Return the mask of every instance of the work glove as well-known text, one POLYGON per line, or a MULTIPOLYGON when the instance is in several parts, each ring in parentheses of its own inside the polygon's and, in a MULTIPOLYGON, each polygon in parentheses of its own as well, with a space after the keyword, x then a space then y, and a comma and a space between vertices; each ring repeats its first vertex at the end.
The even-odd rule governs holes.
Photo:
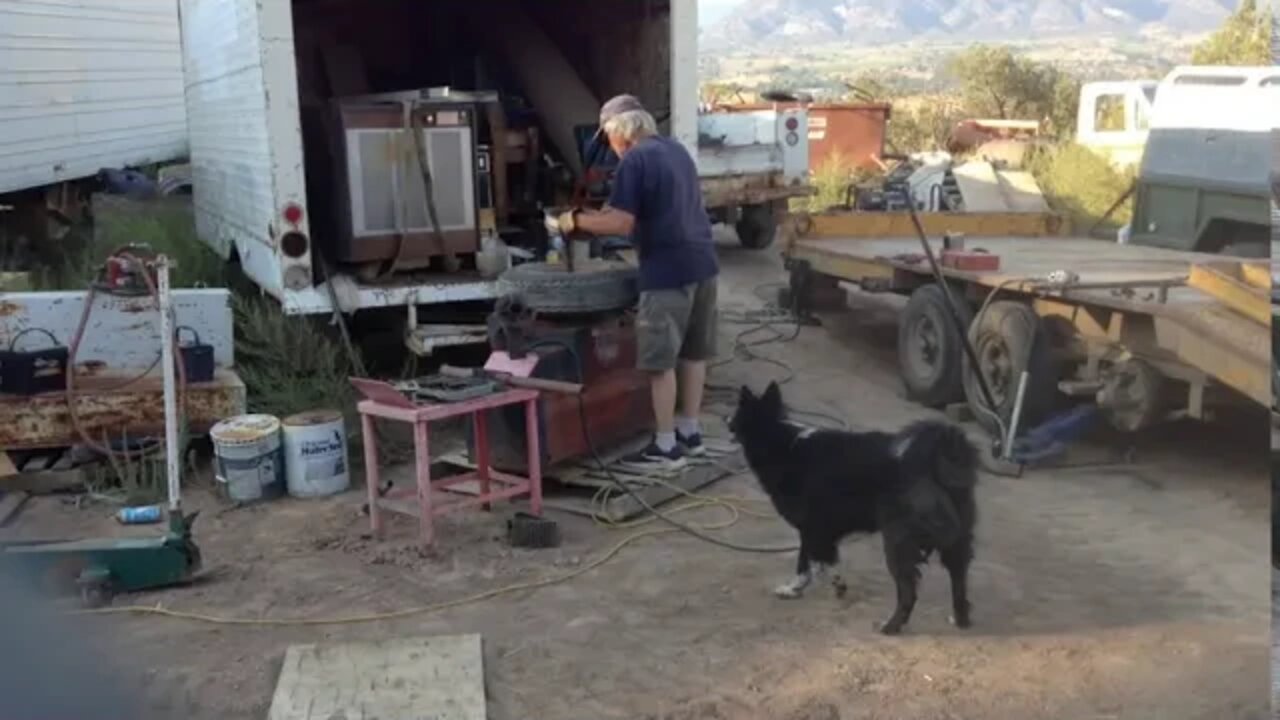
POLYGON ((545 219, 546 228, 549 234, 556 235, 567 236, 576 230, 576 215, 578 211, 573 209, 556 216, 547 215, 545 219))

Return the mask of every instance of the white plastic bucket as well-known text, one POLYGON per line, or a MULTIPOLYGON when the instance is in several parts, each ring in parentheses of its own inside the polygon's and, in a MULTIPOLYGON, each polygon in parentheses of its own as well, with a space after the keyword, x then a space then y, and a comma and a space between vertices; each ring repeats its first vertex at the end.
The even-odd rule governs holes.
POLYGON ((227 419, 215 425, 209 434, 214 446, 217 479, 225 484, 228 497, 235 502, 249 502, 280 497, 285 493, 284 468, 279 419, 269 415, 245 415, 227 419))
POLYGON ((287 487, 289 495, 299 498, 310 498, 330 496, 347 490, 350 483, 347 438, 342 414, 330 409, 295 414, 283 420, 283 437, 287 487))

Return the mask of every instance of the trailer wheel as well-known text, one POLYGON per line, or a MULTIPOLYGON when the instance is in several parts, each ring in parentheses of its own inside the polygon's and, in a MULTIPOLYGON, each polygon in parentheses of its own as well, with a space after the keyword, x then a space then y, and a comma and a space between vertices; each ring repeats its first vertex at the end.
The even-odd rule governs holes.
POLYGON ((1032 427, 1052 410, 1056 398, 1059 372, 1044 324, 1031 306, 1018 301, 995 301, 970 325, 969 338, 995 403, 994 409, 988 407, 971 363, 965 355, 963 362, 963 384, 965 397, 976 418, 988 431, 995 432, 1000 427, 992 416, 993 411, 1006 425, 1011 418, 1016 399, 1017 388, 1022 371, 1026 369, 1029 373, 1019 424, 1022 429, 1032 427))
POLYGON ((751 205, 742 207, 740 217, 735 226, 741 245, 749 249, 764 249, 773 243, 778 227, 778 216, 772 203, 765 204, 751 205))
MULTIPOLYGON (((935 408, 962 401, 965 395, 962 373, 964 353, 961 334, 952 318, 943 289, 937 283, 920 287, 912 293, 899 323, 898 342, 898 356, 899 368, 909 398, 928 407, 935 408)), ((973 315, 967 303, 961 302, 956 307, 962 327, 967 329, 972 323, 973 315)))

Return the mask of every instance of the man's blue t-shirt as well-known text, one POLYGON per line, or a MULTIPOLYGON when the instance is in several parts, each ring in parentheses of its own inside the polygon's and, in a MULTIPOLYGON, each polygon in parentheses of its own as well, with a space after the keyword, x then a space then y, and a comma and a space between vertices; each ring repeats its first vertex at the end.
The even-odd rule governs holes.
POLYGON ((632 239, 639 256, 639 285, 641 290, 673 289, 704 281, 718 275, 718 264, 712 238, 711 224, 703 203, 696 165, 683 145, 667 137, 654 136, 643 140, 626 152, 616 171, 609 206, 632 214, 636 218, 632 239))

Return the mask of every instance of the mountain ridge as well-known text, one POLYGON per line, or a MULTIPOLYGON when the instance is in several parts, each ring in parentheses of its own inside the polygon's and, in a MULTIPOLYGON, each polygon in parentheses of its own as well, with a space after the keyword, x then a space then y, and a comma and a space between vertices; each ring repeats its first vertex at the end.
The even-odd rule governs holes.
POLYGON ((876 45, 926 39, 990 41, 1097 34, 1133 35, 1153 30, 1187 33, 1209 32, 1236 8, 1237 0, 749 0, 701 31, 703 45, 709 49, 788 44, 853 43, 876 45))

